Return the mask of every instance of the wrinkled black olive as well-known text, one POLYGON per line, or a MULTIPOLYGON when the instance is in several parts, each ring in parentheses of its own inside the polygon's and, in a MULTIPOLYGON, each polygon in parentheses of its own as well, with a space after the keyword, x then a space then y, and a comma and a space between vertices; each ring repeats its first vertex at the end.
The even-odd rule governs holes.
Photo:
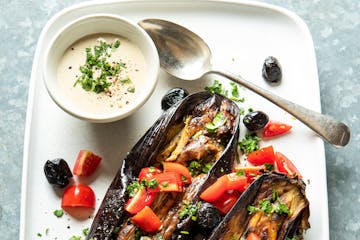
POLYGON ((279 62, 275 57, 271 56, 270 56, 265 59, 262 70, 262 75, 264 79, 270 82, 275 83, 281 81, 282 75, 281 67, 279 62))
POLYGON ((170 89, 163 97, 161 101, 161 106, 164 111, 175 105, 177 103, 189 95, 189 93, 186 89, 180 88, 172 88, 174 89, 170 89))
POLYGON ((268 115, 263 112, 259 111, 252 111, 254 112, 250 112, 244 116, 243 121, 244 124, 247 129, 251 131, 255 131, 263 128, 268 123, 269 119, 268 115))
POLYGON ((211 204, 206 202, 202 202, 201 205, 201 206, 198 211, 197 220, 197 224, 203 229, 212 229, 216 227, 221 221, 222 219, 221 215, 219 211, 216 207, 211 204))
POLYGON ((73 175, 67 163, 64 159, 59 158, 52 160, 47 160, 44 166, 44 172, 47 179, 50 184, 57 187, 62 188, 63 188, 69 184, 69 179, 74 176, 73 175))

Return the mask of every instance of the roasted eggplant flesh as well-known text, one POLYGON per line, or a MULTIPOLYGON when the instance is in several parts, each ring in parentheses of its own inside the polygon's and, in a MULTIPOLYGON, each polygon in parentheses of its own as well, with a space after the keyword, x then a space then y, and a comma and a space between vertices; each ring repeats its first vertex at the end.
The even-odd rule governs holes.
POLYGON ((159 235, 163 239, 172 239, 178 223, 185 216, 181 216, 188 204, 194 202, 198 197, 200 191, 208 181, 212 181, 216 176, 231 171, 234 158, 239 130, 239 111, 237 106, 231 101, 221 96, 202 92, 188 96, 175 108, 171 108, 163 114, 137 143, 122 162, 121 167, 110 186, 96 215, 87 238, 100 240, 113 239, 136 239, 140 236, 156 239, 159 235), (193 165, 203 166, 191 172, 192 176, 192 182, 184 187, 182 192, 159 192, 150 207, 161 220, 162 225, 158 232, 151 234, 141 232, 137 226, 130 219, 132 215, 125 211, 125 203, 130 197, 126 190, 128 185, 137 179, 139 173, 142 168, 151 166, 160 167, 163 162, 172 162, 181 164, 189 168, 193 165))
POLYGON ((300 180, 296 178, 290 178, 285 175, 272 173, 263 175, 258 179, 245 191, 232 209, 208 239, 225 239, 229 240, 236 239, 246 239, 247 235, 254 233, 261 239, 274 240, 278 240, 293 239, 296 235, 297 239, 302 239, 304 231, 309 228, 309 203, 305 195, 305 184, 300 180))

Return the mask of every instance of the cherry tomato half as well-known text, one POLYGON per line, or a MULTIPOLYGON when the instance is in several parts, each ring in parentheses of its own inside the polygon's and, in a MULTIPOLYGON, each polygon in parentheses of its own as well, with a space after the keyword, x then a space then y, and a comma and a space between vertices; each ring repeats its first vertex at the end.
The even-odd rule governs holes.
POLYGON ((226 191, 231 190, 239 190, 243 191, 246 188, 247 184, 247 177, 238 175, 235 173, 232 173, 225 175, 217 179, 215 183, 214 183, 202 192, 200 196, 201 199, 208 202, 213 202, 219 199, 226 191))
POLYGON ((150 207, 146 206, 143 209, 130 219, 135 223, 135 224, 145 232, 150 233, 157 231, 160 228, 162 224, 160 220, 152 210, 150 207))
POLYGON ((248 154, 247 157, 248 162, 255 165, 272 164, 274 164, 275 158, 275 156, 274 151, 272 146, 268 146, 255 151, 248 154))
POLYGON ((224 215, 227 214, 236 202, 240 196, 240 193, 237 191, 230 191, 232 192, 227 191, 222 195, 221 195, 219 199, 211 203, 220 211, 220 213, 224 215))
POLYGON ((286 156, 279 152, 276 152, 275 154, 275 158, 276 166, 278 171, 286 174, 290 177, 293 177, 297 176, 300 178, 302 178, 302 176, 299 171, 296 167, 292 162, 291 160, 286 157, 286 156))
POLYGON ((154 192, 148 192, 144 187, 140 189, 139 189, 134 196, 127 201, 124 209, 130 213, 135 214, 142 210, 145 206, 150 206, 154 200, 156 196, 156 193, 154 192))
POLYGON ((190 184, 192 180, 190 172, 187 167, 183 165, 178 163, 168 162, 164 162, 163 167, 164 168, 164 172, 176 172, 180 174, 182 179, 185 184, 190 184))
POLYGON ((95 196, 94 191, 88 186, 83 184, 79 184, 77 185, 73 185, 67 188, 64 193, 62 199, 61 206, 62 208, 67 207, 80 207, 95 208, 95 196))
POLYGON ((159 168, 153 167, 144 167, 146 168, 142 168, 139 174, 139 181, 141 181, 144 177, 146 180, 150 180, 153 179, 154 176, 162 172, 161 171, 159 168))
POLYGON ((80 150, 77 157, 74 167, 73 171, 74 175, 81 176, 88 176, 93 174, 100 163, 102 159, 102 158, 96 155, 92 152, 89 150, 80 150))
POLYGON ((158 187, 152 191, 169 192, 182 192, 183 190, 183 182, 179 173, 175 172, 165 172, 158 174, 154 177, 157 181, 158 183, 158 187))
POLYGON ((269 121, 266 125, 262 134, 263 137, 266 138, 273 137, 284 134, 288 132, 289 132, 292 127, 292 126, 281 122, 275 121, 269 121))

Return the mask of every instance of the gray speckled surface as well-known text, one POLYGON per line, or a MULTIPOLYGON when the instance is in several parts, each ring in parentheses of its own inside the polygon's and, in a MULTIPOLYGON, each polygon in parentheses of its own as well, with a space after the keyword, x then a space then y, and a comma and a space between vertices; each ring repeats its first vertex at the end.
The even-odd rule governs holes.
MULTIPOLYGON (((360 2, 352 0, 306 0, 302 1, 284 0, 266 0, 265 2, 272 3, 286 8, 293 11, 302 17, 308 25, 313 37, 317 57, 323 113, 337 117, 349 125, 352 131, 352 138, 350 143, 345 149, 336 149, 325 143, 329 200, 330 239, 360 239, 360 219, 359 210, 360 200, 359 149, 359 128, 360 107, 359 103, 360 87, 360 46, 359 42, 360 32, 360 2)), ((8 1, 0 0, 0 40, 1 44, 0 67, 0 202, 0 236, 2 240, 18 239, 20 207, 20 198, 23 144, 28 88, 33 57, 37 40, 42 28, 50 17, 63 8, 79 1, 73 0, 58 1, 54 0, 32 0, 28 1, 14 0, 8 1)))

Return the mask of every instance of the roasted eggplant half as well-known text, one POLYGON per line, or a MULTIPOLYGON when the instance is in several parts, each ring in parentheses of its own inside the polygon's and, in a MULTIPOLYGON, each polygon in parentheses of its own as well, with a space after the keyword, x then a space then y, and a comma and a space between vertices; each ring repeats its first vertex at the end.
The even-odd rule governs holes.
POLYGON ((274 240, 297 239, 303 239, 303 232, 310 227, 308 220, 309 216, 309 203, 305 194, 305 185, 303 181, 297 178, 291 178, 282 174, 272 173, 270 174, 264 174, 251 184, 249 188, 244 192, 231 210, 209 237, 203 238, 211 240, 223 240, 247 239, 250 235, 254 235, 258 238, 250 238, 253 239, 274 240))
MULTIPOLYGON (((200 92, 187 97, 175 106, 165 111, 162 115, 135 145, 122 162, 120 168, 107 191, 90 229, 87 239, 101 240, 116 239, 164 239, 178 239, 182 233, 179 229, 186 224, 186 220, 191 214, 192 203, 198 202, 200 192, 219 177, 232 171, 237 147, 237 141, 239 134, 239 109, 233 102, 221 96, 204 92, 200 92), (142 211, 136 213, 136 207, 131 208, 135 212, 129 213, 129 204, 134 198, 134 186, 141 186, 135 189, 135 195, 144 190, 148 193, 156 192, 155 196, 143 210, 150 211, 157 217, 151 224, 160 220, 162 226, 155 229, 143 229, 138 221, 140 213, 144 215, 142 211), (191 179, 187 178, 185 174, 181 175, 181 183, 170 180, 166 181, 160 180, 160 175, 164 178, 168 163, 187 168, 191 175, 191 179), (161 172, 153 179, 140 177, 141 172, 146 170, 146 174, 153 176, 155 170, 161 172), (167 191, 170 187, 175 190, 167 191)), ((145 197, 143 203, 149 200, 145 197)))

